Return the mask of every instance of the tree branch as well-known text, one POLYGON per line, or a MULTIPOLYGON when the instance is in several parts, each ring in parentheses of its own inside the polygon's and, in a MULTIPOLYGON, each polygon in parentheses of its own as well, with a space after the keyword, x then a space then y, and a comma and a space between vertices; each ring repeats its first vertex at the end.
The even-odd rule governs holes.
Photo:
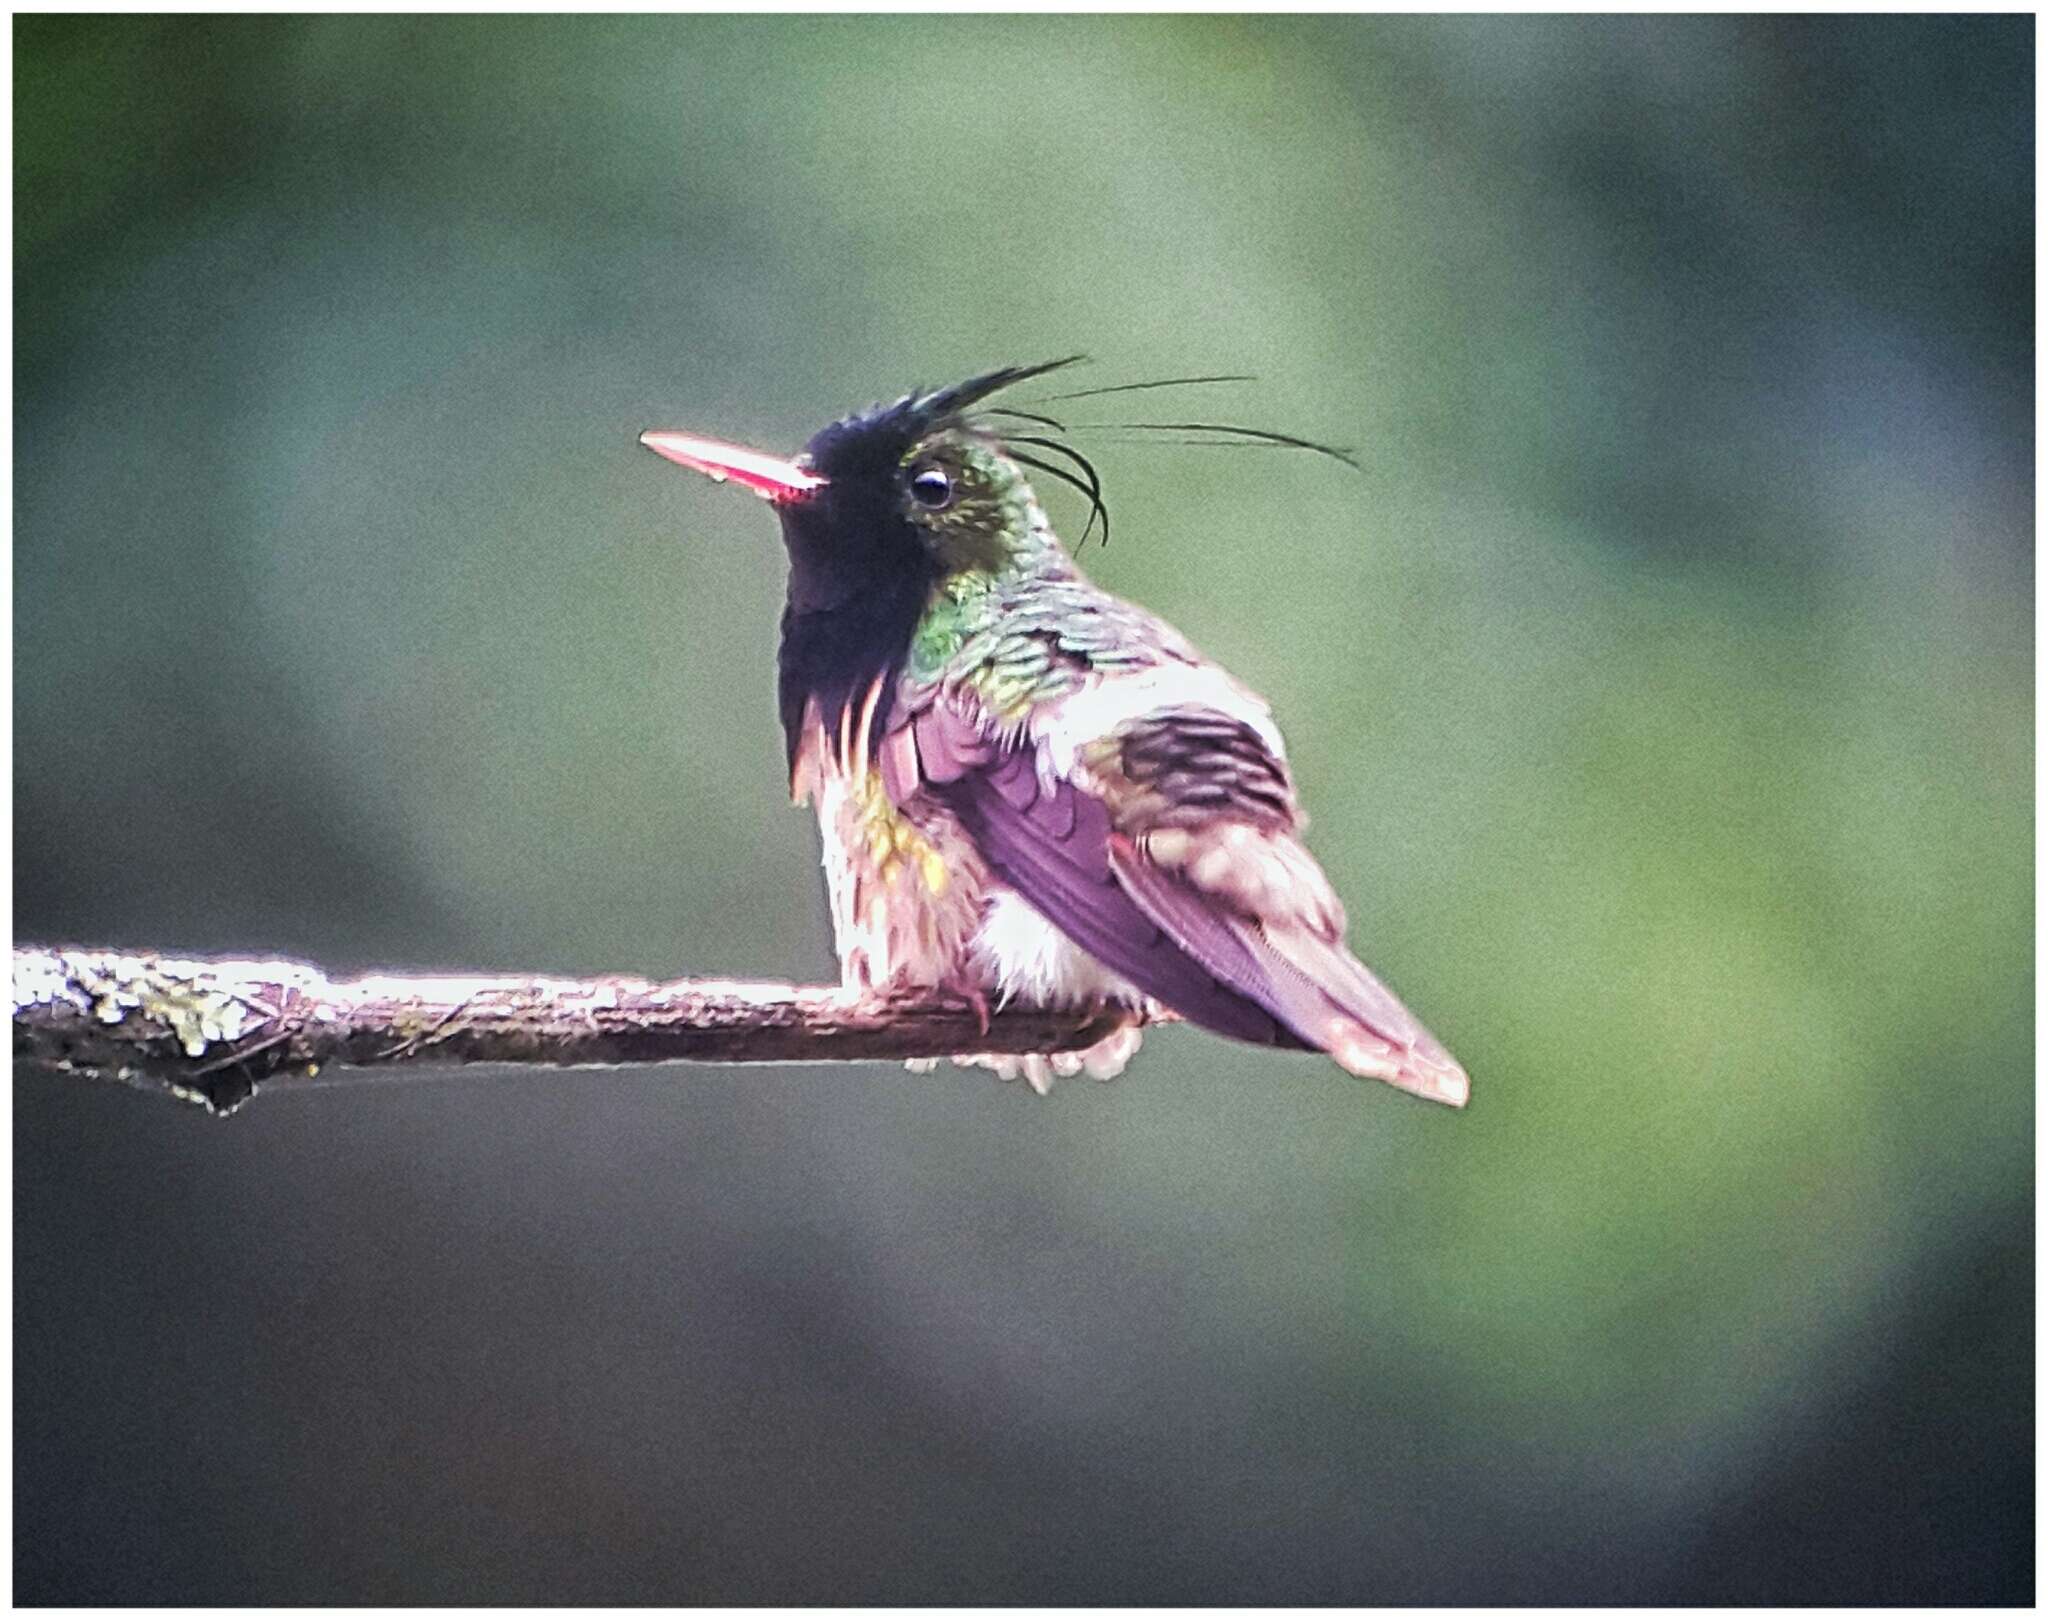
POLYGON ((668 1062, 777 1063, 934 1058, 963 1052, 1050 1053, 1086 1048, 1126 1023, 1128 1012, 1007 1010, 990 1015, 985 1032, 979 1012, 963 998, 855 995, 836 988, 733 981, 394 976, 333 980, 314 967, 285 961, 193 960, 103 949, 16 947, 14 954, 14 1054, 17 1062, 165 1091, 224 1115, 243 1105, 262 1083, 288 1084, 330 1066, 367 1070, 474 1064, 591 1068, 668 1062))

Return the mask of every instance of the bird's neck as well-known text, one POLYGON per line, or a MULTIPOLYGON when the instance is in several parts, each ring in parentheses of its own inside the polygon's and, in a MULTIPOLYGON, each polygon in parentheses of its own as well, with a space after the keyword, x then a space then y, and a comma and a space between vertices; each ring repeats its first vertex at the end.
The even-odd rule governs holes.
POLYGON ((924 609, 910 637, 904 668, 915 679, 931 679, 946 670, 972 638, 995 627, 1005 614, 1029 599, 1034 588, 1077 577, 1080 572, 1055 541, 1049 548, 997 570, 965 570, 934 582, 924 609))

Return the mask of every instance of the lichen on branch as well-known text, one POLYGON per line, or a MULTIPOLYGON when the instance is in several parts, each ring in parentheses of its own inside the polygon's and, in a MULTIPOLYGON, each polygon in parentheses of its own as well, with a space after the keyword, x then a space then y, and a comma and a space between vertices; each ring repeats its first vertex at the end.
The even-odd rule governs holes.
POLYGON ((1128 1020, 1123 1012, 1007 1010, 988 1015, 966 1000, 926 992, 914 997, 820 987, 713 980, 567 979, 530 976, 372 976, 335 980, 315 967, 287 961, 179 958, 109 949, 17 947, 14 954, 14 1054, 17 1063, 161 1091, 230 1114, 264 1085, 286 1084, 332 1066, 360 1070, 481 1064, 581 1068, 674 1062, 795 1063, 934 1058, 960 1052, 1055 1053, 1087 1048, 1128 1020))

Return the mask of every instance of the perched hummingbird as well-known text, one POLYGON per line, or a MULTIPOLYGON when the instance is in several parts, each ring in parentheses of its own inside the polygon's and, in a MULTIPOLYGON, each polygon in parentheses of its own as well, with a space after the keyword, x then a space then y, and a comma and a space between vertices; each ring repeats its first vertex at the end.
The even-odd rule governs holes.
MULTIPOLYGON (((987 1005, 1164 1007, 1211 1031, 1251 1043, 1325 1051, 1347 1070, 1453 1106, 1467 1102, 1467 1074, 1390 991, 1346 950, 1344 909, 1299 835, 1305 823, 1269 706, 1157 617, 1094 586, 1060 543, 1025 473, 1026 465, 1072 482, 1077 463, 1107 524, 1092 467, 1045 434, 1053 418, 984 404, 1000 391, 1068 362, 1006 368, 844 418, 821 430, 794 461, 678 432, 648 431, 640 442, 669 460, 765 496, 779 517, 790 566, 779 658, 779 701, 794 800, 816 802, 841 974, 850 987, 936 987, 987 1005), (1064 467, 1031 452, 1060 451, 1064 467)), ((1134 1023, 1081 1054, 975 1059, 1046 1090, 1055 1074, 1118 1074, 1139 1044, 1134 1023)))

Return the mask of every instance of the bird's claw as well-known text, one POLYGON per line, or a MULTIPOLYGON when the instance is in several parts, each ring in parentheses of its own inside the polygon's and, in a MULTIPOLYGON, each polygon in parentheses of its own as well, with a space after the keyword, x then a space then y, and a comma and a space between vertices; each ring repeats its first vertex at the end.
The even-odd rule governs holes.
POLYGON ((991 1008, 985 991, 979 984, 967 980, 947 981, 942 988, 946 994, 964 1001, 975 1014, 977 1021, 977 1034, 985 1038, 991 1028, 991 1008))

